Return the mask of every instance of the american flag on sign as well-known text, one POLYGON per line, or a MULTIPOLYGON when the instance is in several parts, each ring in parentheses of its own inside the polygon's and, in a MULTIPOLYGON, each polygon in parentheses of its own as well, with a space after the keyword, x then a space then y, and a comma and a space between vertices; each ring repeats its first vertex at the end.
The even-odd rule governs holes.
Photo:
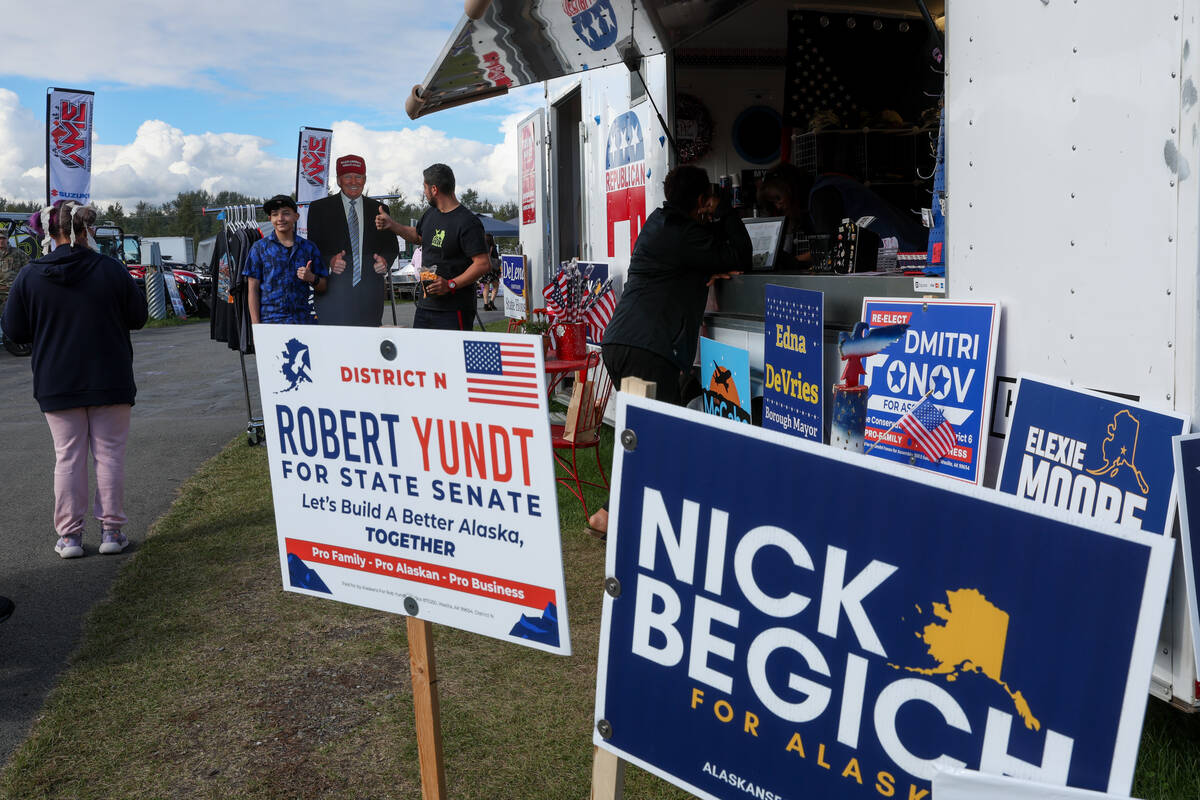
POLYGON ((536 356, 533 344, 479 341, 466 341, 463 346, 466 371, 468 402, 539 409, 540 390, 538 380, 536 356))
POLYGON ((604 331, 614 312, 617 303, 615 292, 610 289, 600 296, 584 313, 584 319, 588 327, 588 335, 592 342, 601 343, 604 331))
POLYGON ((919 450, 935 463, 951 451, 956 444, 956 436, 953 428, 935 404, 926 396, 901 418, 897 424, 912 437, 919 450))

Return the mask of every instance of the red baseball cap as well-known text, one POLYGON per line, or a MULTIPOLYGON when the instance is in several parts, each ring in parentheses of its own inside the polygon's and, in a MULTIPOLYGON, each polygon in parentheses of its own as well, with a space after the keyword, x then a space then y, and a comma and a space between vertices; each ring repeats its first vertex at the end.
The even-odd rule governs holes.
POLYGON ((365 162, 362 157, 355 155, 346 155, 336 160, 337 175, 340 176, 344 174, 355 173, 365 176, 366 172, 365 162))

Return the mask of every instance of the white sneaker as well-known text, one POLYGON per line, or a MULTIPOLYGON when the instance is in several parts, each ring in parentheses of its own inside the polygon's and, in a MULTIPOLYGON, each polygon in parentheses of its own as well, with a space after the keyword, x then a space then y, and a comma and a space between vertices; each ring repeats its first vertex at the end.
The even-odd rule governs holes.
POLYGON ((68 535, 60 536, 54 548, 57 553, 64 559, 81 557, 85 554, 82 545, 82 534, 70 534, 68 535))
POLYGON ((104 554, 117 554, 124 550, 128 545, 128 540, 120 530, 102 530, 102 542, 99 548, 99 553, 104 554))

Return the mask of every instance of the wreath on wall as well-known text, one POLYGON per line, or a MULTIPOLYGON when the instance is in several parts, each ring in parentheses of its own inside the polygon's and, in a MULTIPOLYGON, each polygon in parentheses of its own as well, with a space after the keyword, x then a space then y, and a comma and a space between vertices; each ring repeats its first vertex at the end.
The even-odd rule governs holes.
POLYGON ((679 152, 679 160, 682 165, 696 162, 711 150, 713 135, 713 122, 709 111, 699 98, 689 94, 681 93, 676 96, 676 141, 679 152))

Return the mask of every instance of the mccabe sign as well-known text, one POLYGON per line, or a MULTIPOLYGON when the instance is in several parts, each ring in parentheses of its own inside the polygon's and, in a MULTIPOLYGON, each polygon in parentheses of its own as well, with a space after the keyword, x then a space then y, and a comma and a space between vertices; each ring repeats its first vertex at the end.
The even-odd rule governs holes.
POLYGON ((554 474, 540 349, 523 337, 495 334, 257 324, 254 330, 284 589, 424 619, 553 652, 570 654, 554 474))
POLYGON ((935 476, 664 405, 622 396, 614 487, 615 536, 609 537, 596 709, 595 743, 703 798, 901 798, 929 800, 930 783, 938 768, 963 767, 1087 789, 1129 792, 1170 568, 1171 541, 1110 526, 1084 528, 1072 517, 935 476), (755 477, 731 484, 729 474, 755 477))

